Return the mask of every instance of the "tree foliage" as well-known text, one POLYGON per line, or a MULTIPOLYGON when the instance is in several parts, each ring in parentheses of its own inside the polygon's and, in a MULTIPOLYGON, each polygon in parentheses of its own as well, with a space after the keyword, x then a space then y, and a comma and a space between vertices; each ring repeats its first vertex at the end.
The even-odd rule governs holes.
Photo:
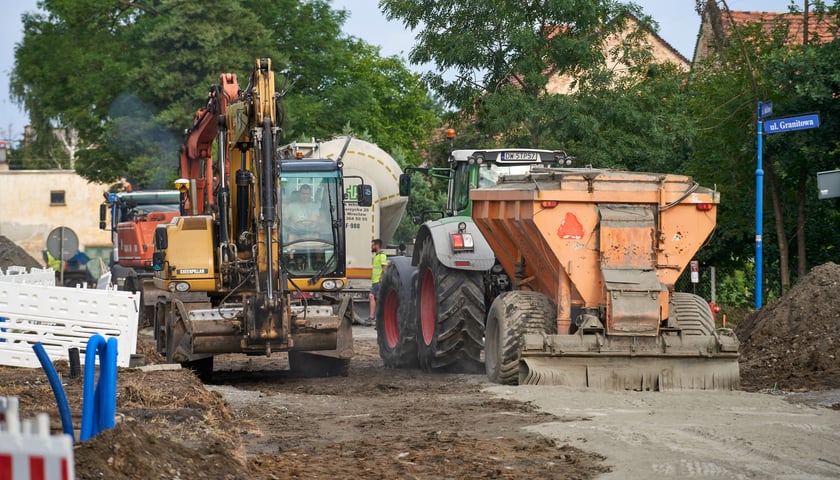
POLYGON ((340 33, 347 12, 333 10, 327 0, 279 0, 272 2, 221 0, 207 3, 194 0, 163 0, 147 3, 112 0, 52 0, 41 5, 43 12, 24 15, 24 39, 16 50, 11 86, 14 98, 30 113, 33 124, 48 132, 48 125, 76 128, 82 141, 75 170, 90 180, 109 182, 125 175, 137 187, 160 186, 176 174, 177 145, 181 142, 180 132, 192 124, 193 114, 205 103, 209 85, 218 83, 220 73, 237 73, 243 89, 257 57, 271 57, 280 89, 286 90, 286 122, 284 129, 287 139, 323 137, 338 133, 345 127, 369 132, 382 148, 408 148, 424 140, 439 115, 418 75, 410 73, 399 58, 382 58, 377 49, 340 33))

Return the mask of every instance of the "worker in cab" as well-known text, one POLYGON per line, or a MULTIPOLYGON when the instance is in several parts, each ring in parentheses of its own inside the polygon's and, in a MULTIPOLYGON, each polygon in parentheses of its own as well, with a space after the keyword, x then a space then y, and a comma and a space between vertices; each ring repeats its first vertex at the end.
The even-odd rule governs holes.
POLYGON ((318 204, 313 202, 311 185, 303 184, 297 191, 292 194, 290 203, 284 209, 284 230, 299 238, 307 234, 311 234, 317 231, 320 220, 320 209, 318 204))

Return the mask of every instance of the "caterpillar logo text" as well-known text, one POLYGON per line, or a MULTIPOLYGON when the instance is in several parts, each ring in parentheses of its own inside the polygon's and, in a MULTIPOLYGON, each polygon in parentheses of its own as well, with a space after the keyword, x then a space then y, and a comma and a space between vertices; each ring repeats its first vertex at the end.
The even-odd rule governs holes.
POLYGON ((177 274, 180 275, 204 274, 208 274, 208 269, 200 268, 190 268, 186 269, 181 269, 177 270, 177 274))

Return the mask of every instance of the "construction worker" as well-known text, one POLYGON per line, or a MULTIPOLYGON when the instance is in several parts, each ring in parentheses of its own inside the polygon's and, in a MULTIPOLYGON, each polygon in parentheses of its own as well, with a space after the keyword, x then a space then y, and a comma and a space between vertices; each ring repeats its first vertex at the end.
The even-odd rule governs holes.
POLYGON ((380 282, 382 273, 387 266, 387 256, 382 250, 382 243, 380 239, 374 239, 371 243, 371 251, 374 255, 372 260, 371 289, 369 294, 370 314, 364 326, 375 326, 376 301, 379 291, 380 282))

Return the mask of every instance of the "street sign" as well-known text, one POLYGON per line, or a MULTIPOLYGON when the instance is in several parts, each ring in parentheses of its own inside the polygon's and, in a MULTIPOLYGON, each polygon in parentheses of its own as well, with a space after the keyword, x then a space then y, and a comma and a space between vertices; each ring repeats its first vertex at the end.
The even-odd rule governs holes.
POLYGON ((765 134, 779 133, 798 130, 818 128, 820 124, 818 112, 817 114, 812 114, 793 117, 788 117, 764 121, 765 130, 765 134))
POLYGON ((767 101, 769 102, 762 102, 761 105, 760 114, 760 118, 763 119, 772 114, 772 102, 767 101))
POLYGON ((695 284, 699 283, 699 262, 695 260, 690 262, 690 278, 691 282, 695 284))
POLYGON ((818 198, 821 199, 840 197, 840 170, 835 170, 831 171, 817 172, 818 190, 818 198))
POLYGON ((52 256, 60 260, 70 260, 78 251, 79 246, 78 237, 72 229, 62 226, 54 229, 48 234, 47 241, 47 249, 52 256))

